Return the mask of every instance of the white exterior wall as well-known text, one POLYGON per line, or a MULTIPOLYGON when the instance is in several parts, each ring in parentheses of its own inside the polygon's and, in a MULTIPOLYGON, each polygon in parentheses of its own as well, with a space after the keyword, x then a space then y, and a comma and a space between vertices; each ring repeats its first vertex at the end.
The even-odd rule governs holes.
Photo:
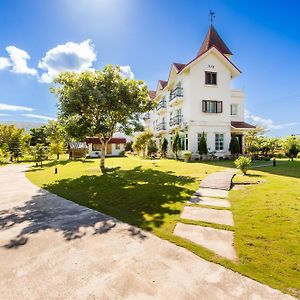
POLYGON ((157 91, 157 95, 155 99, 158 103, 165 95, 167 102, 167 110, 162 114, 154 110, 151 114, 150 120, 146 121, 146 126, 153 131, 155 136, 159 135, 152 123, 157 120, 157 124, 161 123, 162 116, 165 116, 167 130, 163 132, 159 132, 160 137, 166 137, 168 141, 169 155, 172 156, 170 143, 171 129, 169 125, 170 112, 175 113, 177 109, 181 108, 183 117, 183 123, 181 127, 181 133, 188 133, 188 150, 197 155, 198 147, 198 133, 207 132, 207 146, 210 151, 215 151, 215 134, 220 133, 224 134, 224 150, 217 151, 216 155, 221 156, 229 155, 229 145, 231 138, 231 121, 244 121, 244 92, 237 90, 231 90, 232 71, 228 66, 228 62, 225 58, 221 58, 215 53, 215 50, 192 63, 190 68, 177 75, 172 69, 168 85, 163 91, 157 91), (222 113, 206 113, 202 111, 202 100, 211 100, 222 101, 223 109, 222 113), (183 89, 183 101, 176 105, 169 104, 169 91, 175 88, 179 80, 183 89), (205 85, 205 71, 217 72, 217 85, 205 85), (238 104, 238 114, 235 116, 231 116, 231 104, 238 104))
MULTIPOLYGON (((118 144, 120 145, 120 149, 116 149, 116 144, 112 144, 112 152, 111 154, 107 154, 107 156, 118 156, 122 150, 123 152, 125 148, 125 144, 118 144)), ((101 155, 101 151, 93 151, 92 148, 92 143, 89 143, 88 146, 88 156, 94 158, 96 158, 100 156, 101 155)))

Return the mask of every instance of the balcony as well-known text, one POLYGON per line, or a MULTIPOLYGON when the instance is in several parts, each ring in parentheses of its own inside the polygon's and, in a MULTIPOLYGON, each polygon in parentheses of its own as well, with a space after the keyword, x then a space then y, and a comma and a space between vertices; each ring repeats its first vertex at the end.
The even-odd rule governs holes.
POLYGON ((150 119, 150 112, 148 112, 143 115, 143 120, 145 121, 150 119))
POLYGON ((170 92, 169 101, 170 104, 173 105, 180 103, 183 99, 183 88, 179 87, 176 88, 170 92))
POLYGON ((159 112, 160 113, 166 111, 167 106, 167 102, 164 100, 160 101, 159 102, 156 109, 158 113, 159 112))
POLYGON ((166 129, 166 122, 163 122, 159 123, 156 127, 156 131, 161 132, 161 131, 165 131, 166 129))
POLYGON ((177 115, 175 116, 171 118, 170 117, 170 121, 169 123, 170 127, 174 127, 179 125, 183 123, 183 115, 177 115))

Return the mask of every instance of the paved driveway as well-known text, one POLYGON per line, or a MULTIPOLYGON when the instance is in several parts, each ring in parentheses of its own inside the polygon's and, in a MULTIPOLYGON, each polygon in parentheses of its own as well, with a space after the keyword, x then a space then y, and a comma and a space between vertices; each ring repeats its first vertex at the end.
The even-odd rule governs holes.
POLYGON ((46 192, 31 184, 26 178, 24 172, 26 168, 24 165, 14 165, 0 168, 0 283, 1 299, 154 299, 291 299, 293 298, 218 265, 204 260, 186 250, 129 225, 46 192))

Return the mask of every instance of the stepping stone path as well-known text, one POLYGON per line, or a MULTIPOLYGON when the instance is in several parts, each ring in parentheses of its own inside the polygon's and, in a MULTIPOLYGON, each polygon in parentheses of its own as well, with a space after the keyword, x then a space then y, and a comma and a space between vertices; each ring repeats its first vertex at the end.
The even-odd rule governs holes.
POLYGON ((207 248, 213 251, 219 255, 227 258, 231 260, 237 260, 236 252, 232 246, 234 240, 234 236, 232 231, 214 229, 212 228, 194 225, 185 224, 181 223, 177 223, 175 229, 176 235, 183 236, 188 239, 195 243, 207 248))
MULTIPOLYGON (((181 218, 186 219, 224 225, 234 226, 232 214, 230 210, 221 208, 230 208, 230 202, 226 199, 232 184, 232 179, 236 173, 236 169, 227 169, 227 170, 214 173, 209 175, 201 181, 199 188, 188 202, 190 204, 199 205, 199 207, 195 206, 185 206, 181 215, 181 218), (213 206, 217 208, 208 208, 202 207, 200 205, 213 206)), ((174 230, 174 234, 191 241, 212 251, 221 256, 231 260, 237 260, 237 257, 235 249, 233 245, 234 239, 234 231, 217 229, 198 225, 192 225, 180 223, 177 223, 174 230)))
POLYGON ((181 218, 193 220, 209 222, 219 224, 233 226, 233 221, 232 214, 230 211, 226 210, 220 210, 208 208, 194 207, 190 206, 186 206, 183 211, 181 215, 181 218))

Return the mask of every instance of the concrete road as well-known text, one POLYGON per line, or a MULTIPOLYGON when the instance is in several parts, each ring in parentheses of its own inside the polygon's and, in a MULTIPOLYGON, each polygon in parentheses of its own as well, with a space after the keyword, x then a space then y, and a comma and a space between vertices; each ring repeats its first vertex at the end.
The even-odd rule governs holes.
POLYGON ((40 189, 29 182, 26 178, 24 172, 26 168, 24 165, 12 165, 0 168, 0 283, 1 299, 44 299, 190 299, 273 299, 293 299, 293 298, 216 264, 204 260, 186 250, 122 222, 81 206, 40 189))

